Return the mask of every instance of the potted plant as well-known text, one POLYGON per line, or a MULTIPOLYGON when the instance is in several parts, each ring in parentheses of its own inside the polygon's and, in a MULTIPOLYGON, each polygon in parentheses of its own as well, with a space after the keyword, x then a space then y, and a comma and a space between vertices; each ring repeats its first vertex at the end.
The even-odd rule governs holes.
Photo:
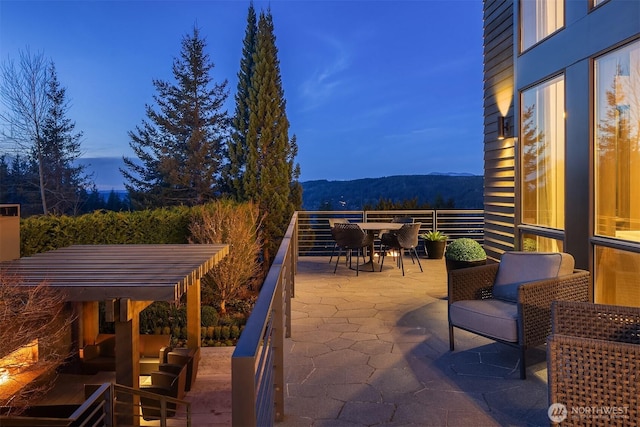
POLYGON ((443 233, 439 231, 431 231, 419 235, 424 241, 425 250, 429 259, 442 259, 446 246, 447 240, 447 236, 443 233))
POLYGON ((486 253, 480 244, 475 240, 468 238, 461 238, 455 240, 448 245, 445 253, 446 265, 448 270, 484 265, 486 262, 486 253))

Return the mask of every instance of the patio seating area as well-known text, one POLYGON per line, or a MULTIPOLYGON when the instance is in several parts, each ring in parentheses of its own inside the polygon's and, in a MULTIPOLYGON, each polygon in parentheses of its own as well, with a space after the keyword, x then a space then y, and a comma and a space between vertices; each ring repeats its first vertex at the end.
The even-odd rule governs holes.
POLYGON ((292 311, 292 336, 286 340, 285 365, 285 420, 279 426, 354 426, 375 425, 458 426, 464 425, 493 426, 507 425, 520 426, 549 425, 545 347, 535 348, 527 353, 527 380, 519 379, 519 350, 463 331, 456 334, 456 351, 450 353, 448 340, 446 267, 444 260, 422 260, 423 274, 416 263, 405 263, 405 277, 393 263, 386 264, 381 272, 362 271, 358 277, 348 270, 339 270, 336 275, 325 257, 299 257, 292 311))
MULTIPOLYGON (((456 333, 456 351, 450 353, 448 339, 446 270, 444 260, 421 260, 424 273, 420 272, 418 264, 405 263, 405 277, 393 262, 385 265, 381 272, 362 271, 358 277, 349 269, 339 269, 335 275, 327 257, 299 257, 292 313, 292 337, 285 340, 285 416, 279 427, 393 425, 414 426, 548 426, 547 375, 544 347, 528 350, 527 380, 521 380, 519 373, 519 350, 464 331, 456 333)), ((231 383, 229 366, 232 348, 203 348, 196 387, 185 398, 192 403, 194 425, 206 427, 231 426, 231 383)))

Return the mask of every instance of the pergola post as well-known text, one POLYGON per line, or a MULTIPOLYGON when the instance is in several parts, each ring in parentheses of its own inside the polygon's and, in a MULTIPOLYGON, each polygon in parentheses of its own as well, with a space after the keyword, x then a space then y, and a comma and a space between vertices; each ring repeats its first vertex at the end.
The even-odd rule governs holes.
POLYGON ((88 344, 94 344, 99 331, 99 303, 96 301, 87 301, 81 303, 81 332, 82 342, 78 344, 81 348, 88 344))
POLYGON ((201 332, 201 280, 197 279, 192 285, 188 287, 186 295, 187 295, 187 347, 190 349, 196 349, 200 347, 201 332))
MULTIPOLYGON (((135 389, 139 389, 139 376, 140 372, 139 363, 139 313, 131 303, 129 299, 119 299, 116 304, 115 329, 116 343, 115 347, 116 359, 116 383, 122 385, 135 389)), ((140 401, 138 395, 122 396, 122 399, 127 403, 121 408, 116 408, 116 412, 121 413, 127 413, 131 415, 118 416, 119 424, 137 426, 141 423, 139 417, 134 415, 131 409, 138 410, 140 401)))

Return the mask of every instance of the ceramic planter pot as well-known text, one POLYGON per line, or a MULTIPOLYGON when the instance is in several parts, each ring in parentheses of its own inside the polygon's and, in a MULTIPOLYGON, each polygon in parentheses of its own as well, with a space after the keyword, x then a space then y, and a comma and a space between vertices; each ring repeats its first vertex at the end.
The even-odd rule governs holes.
POLYGON ((440 241, 424 240, 424 247, 427 254, 427 259, 442 259, 443 257, 447 242, 445 241, 440 241))

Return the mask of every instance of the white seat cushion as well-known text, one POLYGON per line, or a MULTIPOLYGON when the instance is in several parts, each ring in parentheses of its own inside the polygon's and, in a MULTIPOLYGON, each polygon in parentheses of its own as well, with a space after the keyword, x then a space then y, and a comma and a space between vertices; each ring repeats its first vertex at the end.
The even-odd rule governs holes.
POLYGON ((455 326, 484 335, 505 341, 512 342, 518 342, 517 304, 495 299, 486 299, 484 300, 469 300, 457 301, 451 304, 449 308, 449 315, 451 323, 455 326))

